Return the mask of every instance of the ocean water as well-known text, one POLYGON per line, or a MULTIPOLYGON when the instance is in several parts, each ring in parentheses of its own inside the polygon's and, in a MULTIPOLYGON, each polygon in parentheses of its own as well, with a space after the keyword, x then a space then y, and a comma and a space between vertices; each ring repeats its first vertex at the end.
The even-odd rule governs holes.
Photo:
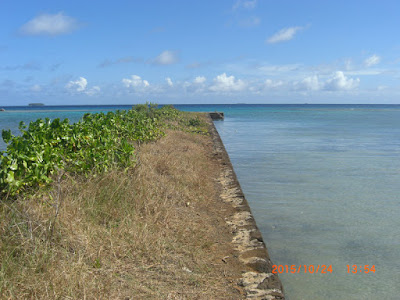
MULTIPOLYGON (((229 154, 241 185, 264 238, 272 261, 275 265, 302 266, 300 273, 279 273, 288 299, 399 299, 400 287, 400 106, 392 105, 176 105, 179 109, 193 111, 224 111, 226 120, 214 122, 229 154), (304 273, 304 266, 332 266, 332 273, 304 273), (364 266, 375 267, 375 272, 354 272, 353 265, 364 268, 364 266)), ((26 108, 10 109, 0 113, 0 129, 11 128, 16 132, 19 120, 29 121, 42 117, 67 117, 76 122, 86 111, 103 111, 130 108, 119 106, 77 107, 56 107, 50 108, 46 106, 33 111, 26 108)))
POLYGON ((280 274, 288 299, 400 299, 400 106, 317 106, 306 105, 302 106, 264 106, 227 110, 225 121, 215 123, 230 156, 239 180, 267 245, 273 263, 279 265, 315 265, 332 265, 332 273, 323 274, 285 273, 280 274), (375 266, 375 273, 349 272, 347 266, 375 266))

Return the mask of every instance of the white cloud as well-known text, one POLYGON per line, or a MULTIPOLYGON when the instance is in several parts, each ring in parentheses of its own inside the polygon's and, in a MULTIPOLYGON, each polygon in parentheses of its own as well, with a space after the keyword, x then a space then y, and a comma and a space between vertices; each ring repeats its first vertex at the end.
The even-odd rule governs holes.
POLYGON ((99 86, 94 86, 91 88, 87 88, 88 83, 87 79, 83 77, 79 77, 79 79, 75 81, 69 81, 69 82, 65 87, 71 91, 74 92, 83 93, 89 96, 92 96, 98 94, 100 91, 101 90, 99 86))
POLYGON ((73 31, 79 27, 78 22, 74 18, 67 16, 61 12, 57 14, 42 14, 36 17, 25 24, 21 27, 20 32, 25 35, 47 35, 54 36, 58 35, 67 34, 73 31))
POLYGON ((168 85, 168 86, 172 87, 173 86, 173 82, 172 82, 171 78, 168 77, 165 79, 168 85))
POLYGON ((266 42, 272 44, 287 41, 293 39, 296 33, 304 28, 302 27, 299 26, 295 27, 291 27, 282 29, 269 38, 266 42))
POLYGON ((210 86, 206 85, 206 77, 202 76, 198 76, 192 81, 186 81, 181 85, 180 86, 184 89, 185 93, 192 93, 197 94, 205 92, 210 88, 208 87, 210 86))
POLYGON ((345 90, 351 90, 357 88, 359 84, 360 80, 359 78, 355 79, 346 77, 342 71, 337 71, 333 76, 330 80, 329 78, 325 83, 324 88, 326 90, 334 91, 345 90))
POLYGON ((379 64, 379 63, 381 59, 381 57, 375 54, 369 57, 364 61, 364 65, 367 67, 370 67, 374 65, 379 64))
POLYGON ((142 78, 140 76, 136 75, 131 75, 131 79, 127 78, 122 79, 122 83, 128 88, 138 89, 139 88, 146 88, 150 86, 149 82, 146 80, 142 80, 142 78))
POLYGON ((206 79, 204 76, 198 76, 194 79, 194 83, 197 84, 201 84, 205 83, 206 79))
POLYGON ((153 61, 154 64, 163 65, 168 65, 173 64, 178 62, 179 60, 177 52, 173 51, 165 50, 167 51, 163 51, 160 55, 156 57, 153 61))
POLYGON ((257 4, 258 0, 237 0, 234 5, 233 4, 232 10, 236 10, 240 8, 242 8, 250 10, 255 8, 257 4))
POLYGON ((292 86, 294 91, 345 91, 352 90, 358 87, 360 80, 359 78, 352 78, 346 77, 342 71, 337 71, 329 77, 316 75, 308 76, 299 81, 292 82, 292 86), (321 77, 326 79, 322 81, 321 77))
POLYGON ((34 85, 29 89, 33 92, 40 92, 42 89, 40 85, 36 84, 34 85))
POLYGON ((93 96, 99 93, 101 89, 100 88, 99 86, 95 86, 90 89, 85 91, 85 93, 89 96, 93 96))
POLYGON ((280 80, 276 81, 269 79, 267 79, 264 84, 265 88, 270 89, 276 89, 282 86, 283 86, 284 82, 280 80))
POLYGON ((82 92, 86 89, 87 85, 87 79, 83 77, 81 77, 77 80, 75 81, 71 81, 66 85, 66 89, 67 88, 71 90, 74 90, 78 92, 82 92))
POLYGON ((214 79, 214 83, 210 88, 211 91, 219 92, 223 92, 240 91, 245 89, 246 88, 246 84, 241 80, 240 79, 236 80, 234 76, 227 76, 226 73, 222 73, 224 74, 219 75, 215 78, 214 79))
POLYGON ((294 89, 297 90, 302 90, 313 91, 320 90, 322 86, 319 80, 318 76, 314 75, 315 76, 310 76, 305 78, 299 82, 295 82, 294 85, 294 89))

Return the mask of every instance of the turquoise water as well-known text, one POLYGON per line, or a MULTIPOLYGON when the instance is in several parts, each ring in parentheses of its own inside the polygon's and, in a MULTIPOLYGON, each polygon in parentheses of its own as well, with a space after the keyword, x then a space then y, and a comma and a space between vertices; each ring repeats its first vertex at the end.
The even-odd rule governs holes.
POLYGON ((226 121, 215 123, 232 161, 239 180, 267 245, 273 263, 280 265, 332 265, 332 274, 280 274, 288 299, 399 299, 400 289, 400 106, 310 106, 251 107, 240 110, 226 111, 226 121), (376 273, 347 273, 347 265, 375 265, 376 273))
MULTIPOLYGON (((225 111, 225 120, 216 122, 216 126, 229 154, 242 187, 268 248, 273 263, 279 265, 332 265, 332 273, 323 274, 285 273, 280 274, 288 299, 399 299, 400 289, 400 106, 368 105, 208 105, 202 106, 186 105, 177 107, 184 110, 201 111, 225 111), (347 273, 347 264, 356 266, 375 265, 375 273, 347 273)), ((0 129, 9 126, 15 130, 19 120, 35 119, 39 117, 68 117, 75 122, 87 111, 106 111, 124 107, 60 107, 49 110, 46 106, 47 111, 10 110, 0 113, 0 129)))

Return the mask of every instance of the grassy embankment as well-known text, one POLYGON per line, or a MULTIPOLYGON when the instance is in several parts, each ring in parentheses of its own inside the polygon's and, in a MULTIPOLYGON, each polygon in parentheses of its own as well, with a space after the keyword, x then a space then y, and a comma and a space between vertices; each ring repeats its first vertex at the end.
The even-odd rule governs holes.
POLYGON ((58 120, 33 122, 27 128, 21 123, 22 137, 12 137, 8 131, 2 134, 8 145, 7 156, 2 155, 0 167, 0 298, 25 299, 101 299, 115 298, 122 299, 231 299, 241 297, 234 289, 237 274, 221 262, 220 228, 215 227, 223 221, 212 218, 217 192, 214 179, 218 176, 210 158, 212 147, 208 135, 204 115, 180 112, 170 107, 158 109, 141 105, 128 112, 88 115, 78 124, 72 125, 58 120))

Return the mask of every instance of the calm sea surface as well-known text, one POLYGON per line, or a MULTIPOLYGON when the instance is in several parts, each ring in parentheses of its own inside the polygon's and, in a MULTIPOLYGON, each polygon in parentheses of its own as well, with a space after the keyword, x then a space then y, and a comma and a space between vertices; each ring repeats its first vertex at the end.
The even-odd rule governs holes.
MULTIPOLYGON (((288 299, 399 299, 400 291, 400 106, 392 105, 176 105, 179 109, 193 111, 225 111, 225 120, 216 122, 216 126, 229 154, 240 182, 265 241, 274 264, 291 266, 332 265, 332 273, 320 274, 288 273, 280 274, 288 299), (375 273, 349 272, 346 265, 375 266, 375 273)), ((6 108, 7 112, 0 112, 0 129, 11 128, 16 134, 19 120, 27 121, 47 117, 67 117, 72 121, 77 121, 85 112, 129 109, 131 106, 65 107, 46 107, 33 109, 25 108, 6 108)), ((4 149, 4 144, 0 142, 0 149, 4 149)))

